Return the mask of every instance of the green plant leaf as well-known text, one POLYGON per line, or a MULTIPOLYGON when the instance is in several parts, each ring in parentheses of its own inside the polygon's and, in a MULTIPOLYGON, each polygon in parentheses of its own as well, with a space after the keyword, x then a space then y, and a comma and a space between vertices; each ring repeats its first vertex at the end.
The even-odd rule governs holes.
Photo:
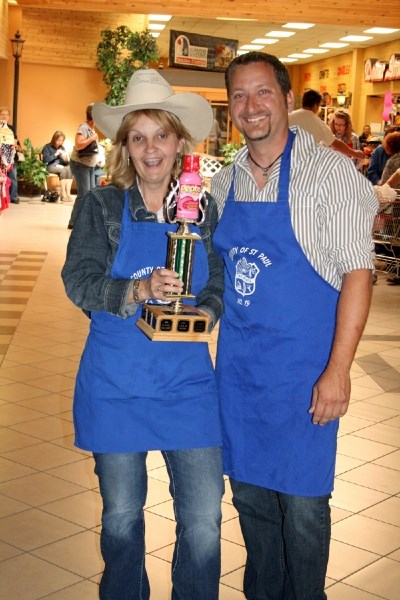
POLYGON ((17 163, 17 174, 19 178, 23 178, 27 183, 32 184, 39 188, 41 188, 45 182, 48 173, 46 165, 40 160, 40 156, 42 148, 34 148, 30 139, 26 138, 23 143, 22 152, 24 156, 24 161, 17 163))
POLYGON ((100 32, 101 39, 97 47, 97 58, 96 67, 102 74, 103 80, 108 90, 105 100, 107 104, 114 106, 123 104, 125 99, 125 91, 132 74, 139 68, 147 68, 149 63, 157 61, 159 57, 159 51, 155 39, 148 29, 141 32, 133 32, 126 26, 122 25, 113 30, 108 29, 100 32))

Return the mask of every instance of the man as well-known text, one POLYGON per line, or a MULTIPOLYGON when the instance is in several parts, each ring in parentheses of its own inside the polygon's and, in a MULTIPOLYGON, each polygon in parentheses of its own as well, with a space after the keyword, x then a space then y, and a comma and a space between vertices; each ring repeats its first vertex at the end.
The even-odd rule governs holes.
POLYGON ((367 171, 367 177, 370 182, 374 185, 378 185, 380 181, 386 163, 390 157, 389 154, 386 153, 382 144, 381 144, 375 148, 371 155, 369 165, 367 171))
POLYGON ((275 56, 253 52, 234 58, 225 75, 231 119, 247 141, 232 163, 211 179, 211 192, 223 212, 213 242, 225 263, 225 312, 221 320, 217 354, 217 370, 223 423, 225 472, 230 476, 234 504, 238 511, 247 551, 244 590, 247 600, 325 600, 324 585, 330 542, 330 518, 329 499, 333 486, 338 420, 347 410, 350 392, 350 368, 368 313, 371 295, 372 243, 370 234, 378 203, 371 185, 344 156, 316 143, 310 134, 299 128, 288 129, 288 113, 294 101, 287 69, 275 56))
POLYGON ((336 138, 330 129, 318 116, 322 99, 321 94, 314 90, 308 90, 303 94, 302 101, 302 108, 294 111, 289 114, 289 126, 296 125, 308 131, 314 138, 316 144, 322 144, 342 153, 351 158, 362 159, 364 156, 363 151, 351 148, 344 142, 336 138))
MULTIPOLYGON (((16 170, 16 166, 15 162, 14 162, 10 171, 8 171, 7 175, 11 182, 10 189, 10 200, 12 203, 19 204, 18 191, 17 175, 16 170)), ((8 128, 12 130, 14 135, 14 141, 16 149, 18 144, 17 135, 12 125, 9 124, 10 116, 10 112, 8 107, 0 107, 0 121, 5 121, 8 128)))

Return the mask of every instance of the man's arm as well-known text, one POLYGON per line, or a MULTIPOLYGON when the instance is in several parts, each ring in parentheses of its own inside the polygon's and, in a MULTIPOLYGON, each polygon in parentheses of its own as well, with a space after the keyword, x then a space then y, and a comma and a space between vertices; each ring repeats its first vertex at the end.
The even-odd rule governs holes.
POLYGON ((316 383, 313 390, 312 404, 309 411, 313 416, 313 423, 323 425, 344 415, 347 411, 350 398, 350 370, 353 359, 368 316, 372 293, 372 283, 371 270, 359 269, 344 275, 343 284, 338 303, 335 335, 328 365, 316 383))
POLYGON ((353 150, 355 149, 349 147, 346 143, 336 138, 331 145, 331 148, 342 153, 349 157, 354 158, 361 159, 365 156, 362 150, 353 150))

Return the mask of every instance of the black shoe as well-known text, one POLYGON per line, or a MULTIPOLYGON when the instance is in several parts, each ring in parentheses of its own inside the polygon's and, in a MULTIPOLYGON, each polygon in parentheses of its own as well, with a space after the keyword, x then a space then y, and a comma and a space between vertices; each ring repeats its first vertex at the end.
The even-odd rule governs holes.
POLYGON ((390 285, 400 285, 400 277, 391 277, 387 279, 387 283, 390 285))
POLYGON ((11 200, 11 203, 19 204, 20 203, 20 199, 18 197, 15 199, 11 200))
POLYGON ((73 225, 72 224, 68 224, 67 228, 72 230, 73 229, 73 225))

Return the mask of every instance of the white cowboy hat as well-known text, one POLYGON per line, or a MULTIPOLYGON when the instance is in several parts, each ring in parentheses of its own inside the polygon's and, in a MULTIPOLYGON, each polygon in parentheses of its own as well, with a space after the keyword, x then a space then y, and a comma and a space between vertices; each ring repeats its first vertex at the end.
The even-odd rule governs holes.
POLYGON ((117 131, 125 115, 131 112, 146 109, 157 109, 167 111, 175 115, 188 131, 197 144, 207 137, 213 124, 213 114, 211 106, 206 99, 196 93, 186 92, 176 94, 167 81, 155 69, 142 69, 134 72, 127 86, 125 97, 125 104, 117 106, 110 106, 104 103, 98 102, 93 105, 92 114, 96 126, 108 138, 115 139, 117 131))

